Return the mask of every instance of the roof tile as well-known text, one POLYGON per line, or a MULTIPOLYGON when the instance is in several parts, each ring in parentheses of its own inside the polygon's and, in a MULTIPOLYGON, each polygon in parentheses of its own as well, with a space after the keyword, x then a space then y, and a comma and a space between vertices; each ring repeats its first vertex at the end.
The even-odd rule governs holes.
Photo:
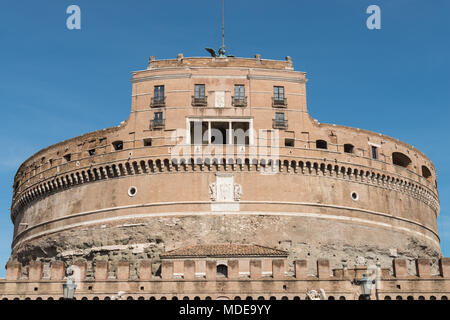
POLYGON ((194 245, 171 250, 160 255, 162 259, 166 258, 197 257, 233 257, 237 256, 241 257, 248 256, 274 256, 283 257, 288 256, 287 252, 282 250, 251 244, 229 244, 194 245))

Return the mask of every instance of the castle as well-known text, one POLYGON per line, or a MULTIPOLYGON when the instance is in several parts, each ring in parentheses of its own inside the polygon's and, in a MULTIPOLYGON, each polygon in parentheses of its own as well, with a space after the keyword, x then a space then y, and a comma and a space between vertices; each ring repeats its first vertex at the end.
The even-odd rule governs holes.
POLYGON ((11 256, 7 266, 6 279, 0 279, 0 299, 60 299, 67 268, 74 268, 77 285, 75 299, 113 299, 119 293, 129 299, 306 299, 308 291, 322 289, 329 299, 358 299, 361 295, 359 283, 365 273, 377 280, 371 294, 373 299, 446 299, 450 293, 450 259, 442 257, 436 221, 439 211, 436 170, 430 160, 419 150, 394 138, 365 130, 320 123, 308 114, 306 99, 306 73, 295 71, 290 56, 283 61, 262 59, 258 54, 254 58, 216 57, 185 57, 180 53, 176 59, 160 60, 151 57, 145 70, 133 72, 131 112, 129 118, 118 126, 90 133, 58 143, 38 152, 21 165, 14 179, 11 217, 14 227, 11 256))

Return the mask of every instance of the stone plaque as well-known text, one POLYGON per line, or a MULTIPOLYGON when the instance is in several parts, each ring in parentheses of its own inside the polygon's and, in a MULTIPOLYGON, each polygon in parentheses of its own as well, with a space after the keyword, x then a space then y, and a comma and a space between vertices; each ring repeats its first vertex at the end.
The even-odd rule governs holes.
POLYGON ((224 108, 225 106, 225 91, 216 91, 215 94, 215 107, 218 108, 224 108))
POLYGON ((239 211, 239 202, 242 194, 241 185, 234 183, 234 176, 231 174, 216 174, 216 182, 211 183, 209 186, 209 190, 211 202, 211 211, 239 211))

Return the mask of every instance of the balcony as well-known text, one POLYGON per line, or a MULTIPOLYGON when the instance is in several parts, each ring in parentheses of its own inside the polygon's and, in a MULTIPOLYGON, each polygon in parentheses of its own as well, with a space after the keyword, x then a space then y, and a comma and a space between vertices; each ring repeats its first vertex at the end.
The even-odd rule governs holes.
POLYGON ((235 107, 246 107, 247 105, 247 97, 238 97, 232 96, 232 105, 235 107))
POLYGON ((165 127, 165 119, 153 119, 155 120, 151 120, 151 128, 154 129, 160 129, 165 127))
POLYGON ((152 97, 150 106, 153 108, 160 107, 165 107, 165 98, 167 97, 152 97))
POLYGON ((199 97, 192 96, 192 106, 197 107, 206 107, 207 105, 207 96, 199 97))
POLYGON ((276 129, 287 129, 288 125, 288 121, 287 120, 279 119, 273 119, 273 128, 276 129))
POLYGON ((278 98, 272 97, 272 106, 275 108, 287 108, 287 98, 278 98))

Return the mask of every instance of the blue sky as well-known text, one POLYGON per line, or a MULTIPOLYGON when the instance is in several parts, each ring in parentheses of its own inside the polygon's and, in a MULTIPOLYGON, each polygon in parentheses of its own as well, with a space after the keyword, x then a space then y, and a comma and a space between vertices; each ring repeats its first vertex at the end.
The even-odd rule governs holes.
MULTIPOLYGON (((308 72, 308 107, 312 116, 320 121, 362 128, 392 136, 413 145, 430 157, 437 169, 442 212, 438 219, 442 249, 445 256, 450 256, 450 168, 447 164, 450 157, 449 121, 450 83, 449 1, 391 0, 253 1, 226 0, 226 41, 228 53, 243 57, 252 57, 259 52, 263 58, 282 59, 288 55, 293 58, 295 69, 308 72), (381 30, 367 30, 365 9, 373 3, 381 7, 381 30)), ((146 69, 148 57, 173 58, 181 51, 186 56, 207 56, 204 47, 220 47, 221 0, 169 1, 42 0, 38 1, 2 0, 0 14, 0 104, 2 113, 0 171, 0 278, 5 274, 4 266, 9 256, 13 229, 9 215, 13 178, 17 168, 29 156, 48 145, 91 131, 116 125, 128 117, 131 100, 130 71, 146 69), (66 25, 66 7, 76 3, 81 9, 81 30, 67 30, 66 25)))

